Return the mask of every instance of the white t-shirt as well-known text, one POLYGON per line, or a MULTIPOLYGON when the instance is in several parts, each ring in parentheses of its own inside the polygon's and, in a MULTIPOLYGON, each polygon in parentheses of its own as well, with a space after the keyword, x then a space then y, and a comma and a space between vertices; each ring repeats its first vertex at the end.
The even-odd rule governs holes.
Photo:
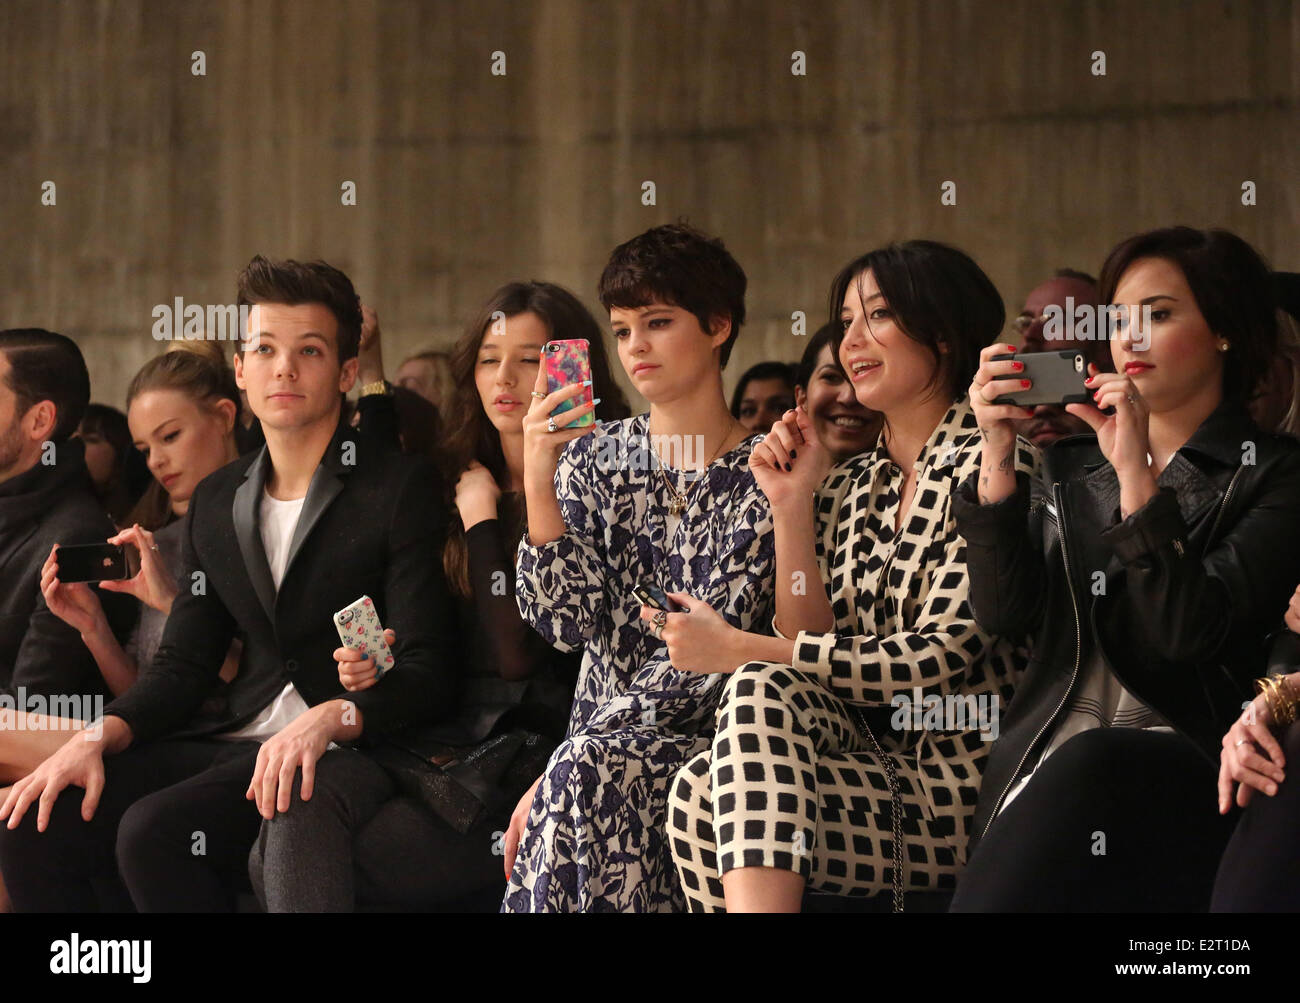
MULTIPOLYGON (((278 592, 286 568, 290 546, 306 497, 285 501, 276 499, 264 490, 260 510, 260 533, 273 580, 278 592)), ((290 681, 275 698, 249 723, 236 731, 217 736, 229 740, 265 741, 275 735, 309 708, 290 681)))

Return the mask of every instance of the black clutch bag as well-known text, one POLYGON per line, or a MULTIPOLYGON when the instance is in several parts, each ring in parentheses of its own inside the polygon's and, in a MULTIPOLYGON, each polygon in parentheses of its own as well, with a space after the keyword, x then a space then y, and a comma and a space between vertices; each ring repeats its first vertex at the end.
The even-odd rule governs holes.
POLYGON ((523 793, 544 770, 556 743, 543 735, 516 728, 472 746, 453 746, 418 732, 404 734, 371 751, 372 757, 388 772, 402 793, 419 801, 459 833, 469 832, 487 813, 508 816, 523 793))

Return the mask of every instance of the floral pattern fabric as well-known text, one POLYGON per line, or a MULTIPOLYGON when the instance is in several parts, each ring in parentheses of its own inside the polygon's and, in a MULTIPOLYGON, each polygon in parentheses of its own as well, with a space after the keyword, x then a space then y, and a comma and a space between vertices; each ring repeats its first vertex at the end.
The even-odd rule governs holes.
POLYGON ((566 739, 553 754, 537 790, 502 908, 505 912, 672 911, 685 909, 665 833, 667 790, 680 767, 710 745, 724 675, 679 671, 668 661, 667 648, 641 619, 633 587, 647 582, 703 600, 739 629, 766 631, 773 613, 774 531, 768 504, 747 466, 754 437, 713 461, 693 484, 677 473, 676 490, 690 492, 680 522, 668 518, 673 470, 659 468, 647 435, 648 415, 606 424, 569 444, 561 455, 554 482, 568 532, 542 547, 521 540, 515 593, 521 614, 554 648, 584 652, 566 739))

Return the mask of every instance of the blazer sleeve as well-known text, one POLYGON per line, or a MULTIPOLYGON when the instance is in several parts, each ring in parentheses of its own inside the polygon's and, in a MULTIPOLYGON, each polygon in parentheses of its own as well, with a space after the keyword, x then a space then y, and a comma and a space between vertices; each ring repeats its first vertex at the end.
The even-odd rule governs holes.
POLYGON ((438 722, 451 716, 456 711, 463 664, 449 590, 443 573, 442 554, 447 516, 442 483, 431 461, 408 458, 408 473, 395 497, 389 524, 384 595, 385 626, 395 632, 394 665, 372 688, 347 696, 361 710, 364 744, 410 726, 438 722))
POLYGON ((201 482, 191 499, 182 548, 180 587, 164 627, 162 640, 150 666, 139 665, 139 677, 130 688, 107 705, 104 714, 118 716, 132 728, 133 744, 164 736, 181 728, 199 708, 218 675, 236 631, 236 623, 222 599, 209 586, 195 545, 194 536, 203 529, 208 500, 205 485, 201 482))
POLYGON ((569 442, 560 457, 555 476, 555 489, 567 531, 559 538, 541 546, 531 544, 526 531, 519 544, 516 577, 516 600, 519 613, 553 648, 563 651, 579 651, 590 638, 604 606, 606 560, 603 530, 598 514, 600 502, 586 478, 592 434, 569 442))
POLYGON ((1043 616, 1046 572, 1042 543, 1041 509, 1047 502, 1045 488, 1037 475, 1039 454, 1022 440, 1018 440, 1016 488, 1012 495, 995 503, 981 504, 978 498, 978 468, 967 476, 955 489, 951 503, 958 533, 966 540, 965 561, 969 578, 969 599, 972 615, 982 629, 993 636, 1034 634, 1043 616))
POLYGON ((1224 660, 1225 649, 1236 636, 1266 637, 1282 618, 1300 572, 1300 535, 1296 531, 1300 500, 1300 452, 1288 453, 1260 486, 1247 509, 1205 555, 1197 556, 1187 547, 1188 529, 1172 490, 1162 487, 1148 503, 1101 534, 1125 568, 1124 588, 1099 599, 1096 620, 1108 645, 1132 645, 1135 641, 1173 665, 1224 660))

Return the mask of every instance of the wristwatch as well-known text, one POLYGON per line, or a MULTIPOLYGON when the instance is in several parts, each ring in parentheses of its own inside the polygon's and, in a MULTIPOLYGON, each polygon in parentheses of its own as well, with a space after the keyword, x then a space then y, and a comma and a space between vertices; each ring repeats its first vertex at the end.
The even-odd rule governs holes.
POLYGON ((359 396, 363 398, 369 396, 377 395, 386 396, 391 396, 393 392, 391 384, 385 379, 382 379, 361 385, 359 396))

